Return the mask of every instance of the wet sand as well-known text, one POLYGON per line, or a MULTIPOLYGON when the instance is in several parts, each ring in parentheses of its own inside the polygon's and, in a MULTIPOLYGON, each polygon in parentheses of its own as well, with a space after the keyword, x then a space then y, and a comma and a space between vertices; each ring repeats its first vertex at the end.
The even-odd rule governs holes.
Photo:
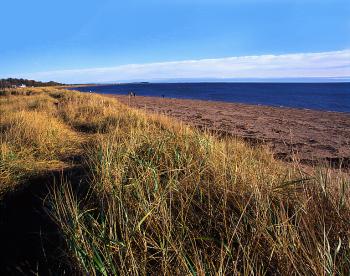
POLYGON ((311 164, 316 162, 325 161, 337 167, 341 164, 349 169, 350 163, 350 113, 327 112, 301 109, 285 108, 210 101, 175 99, 152 97, 143 97, 139 96, 130 98, 128 96, 110 95, 130 106, 143 109, 149 112, 154 112, 168 115, 200 128, 204 128, 216 132, 220 135, 230 135, 242 138, 252 143, 262 143, 267 144, 278 158, 288 161, 295 155, 302 163, 311 164))

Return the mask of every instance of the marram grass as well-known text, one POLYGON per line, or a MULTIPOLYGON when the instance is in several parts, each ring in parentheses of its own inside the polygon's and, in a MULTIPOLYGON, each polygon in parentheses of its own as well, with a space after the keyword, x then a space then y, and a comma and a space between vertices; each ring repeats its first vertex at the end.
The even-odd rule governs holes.
POLYGON ((7 93, 1 97, 1 144, 0 175, 3 185, 0 190, 19 185, 33 174, 71 165, 66 157, 80 155, 79 164, 86 169, 89 189, 86 193, 76 192, 75 179, 63 179, 50 193, 49 213, 58 225, 66 244, 66 261, 77 274, 88 275, 312 275, 348 275, 350 271, 350 184, 346 174, 325 168, 314 168, 311 173, 304 173, 297 164, 286 164, 274 159, 270 151, 262 146, 253 148, 238 139, 230 138, 221 139, 160 115, 150 115, 123 105, 113 99, 93 94, 88 94, 52 88, 7 93))

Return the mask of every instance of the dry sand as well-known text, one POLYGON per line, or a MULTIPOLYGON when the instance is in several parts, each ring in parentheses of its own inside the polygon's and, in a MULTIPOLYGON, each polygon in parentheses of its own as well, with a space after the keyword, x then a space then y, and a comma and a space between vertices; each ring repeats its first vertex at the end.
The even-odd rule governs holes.
POLYGON ((175 99, 152 97, 143 97, 139 96, 130 98, 128 96, 112 95, 125 104, 151 112, 161 113, 174 117, 197 127, 208 129, 223 135, 231 135, 240 137, 252 143, 264 143, 271 147, 276 156, 283 160, 289 160, 296 155, 302 163, 309 164, 323 160, 337 167, 341 164, 349 169, 350 161, 350 113, 325 112, 321 111, 285 108, 210 101, 175 99))

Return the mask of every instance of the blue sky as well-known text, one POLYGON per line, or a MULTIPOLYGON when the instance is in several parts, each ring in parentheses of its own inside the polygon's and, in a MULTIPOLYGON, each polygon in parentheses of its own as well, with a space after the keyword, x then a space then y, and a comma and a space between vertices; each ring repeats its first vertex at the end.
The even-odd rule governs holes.
MULTIPOLYGON (((0 26, 1 30, 0 47, 0 77, 31 77, 44 80, 52 79, 69 82, 109 81, 131 79, 158 79, 167 70, 166 78, 172 78, 172 73, 178 68, 173 61, 189 62, 190 60, 198 62, 197 67, 204 66, 200 61, 209 59, 213 60, 234 57, 259 56, 266 61, 266 55, 282 58, 286 65, 286 71, 295 77, 306 75, 325 77, 328 72, 310 74, 310 67, 306 67, 296 75, 288 70, 288 57, 296 58, 292 54, 299 54, 301 58, 307 53, 329 54, 328 61, 323 61, 323 67, 328 68, 326 62, 332 63, 331 67, 338 70, 329 69, 329 76, 333 77, 350 75, 350 63, 333 64, 334 59, 342 61, 333 53, 340 53, 341 58, 349 59, 350 39, 350 1, 338 0, 230 0, 163 0, 93 1, 89 0, 33 1, 4 0, 1 4, 0 26), (136 73, 120 76, 120 70, 131 64, 135 64, 144 68, 143 64, 152 64, 152 74, 136 73), (101 74, 101 68, 112 71, 107 78, 101 74), (81 76, 90 69, 87 77, 81 76), (113 76, 113 69, 118 68, 113 76), (157 64, 161 64, 158 71, 157 64)), ((181 70, 188 68, 187 74, 173 77, 219 77, 222 69, 222 77, 242 77, 235 71, 227 70, 222 66, 213 74, 209 71, 201 75, 192 68, 182 65, 181 70)), ((256 71, 252 70, 243 77, 254 77, 256 71)), ((239 65, 230 62, 227 67, 239 65)), ((256 68, 264 71, 264 65, 256 68)), ((313 63, 311 67, 315 69, 318 65, 313 63)), ((293 68, 299 67, 294 61, 293 68)), ((284 70, 281 64, 278 71, 284 70)), ((280 77, 276 70, 276 77, 280 77)))

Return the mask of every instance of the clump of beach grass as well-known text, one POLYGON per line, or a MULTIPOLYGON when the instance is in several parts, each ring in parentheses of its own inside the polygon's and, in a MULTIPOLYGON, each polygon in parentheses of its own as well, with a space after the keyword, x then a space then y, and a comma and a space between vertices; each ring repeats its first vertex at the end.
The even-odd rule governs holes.
POLYGON ((42 88, 33 93, 22 93, 26 96, 12 96, 0 98, 1 107, 0 130, 1 153, 0 158, 0 176, 1 182, 0 191, 15 187, 29 176, 38 174, 45 171, 61 169, 67 166, 63 160, 79 151, 80 137, 55 115, 57 110, 54 99, 50 96, 41 94, 42 88))

